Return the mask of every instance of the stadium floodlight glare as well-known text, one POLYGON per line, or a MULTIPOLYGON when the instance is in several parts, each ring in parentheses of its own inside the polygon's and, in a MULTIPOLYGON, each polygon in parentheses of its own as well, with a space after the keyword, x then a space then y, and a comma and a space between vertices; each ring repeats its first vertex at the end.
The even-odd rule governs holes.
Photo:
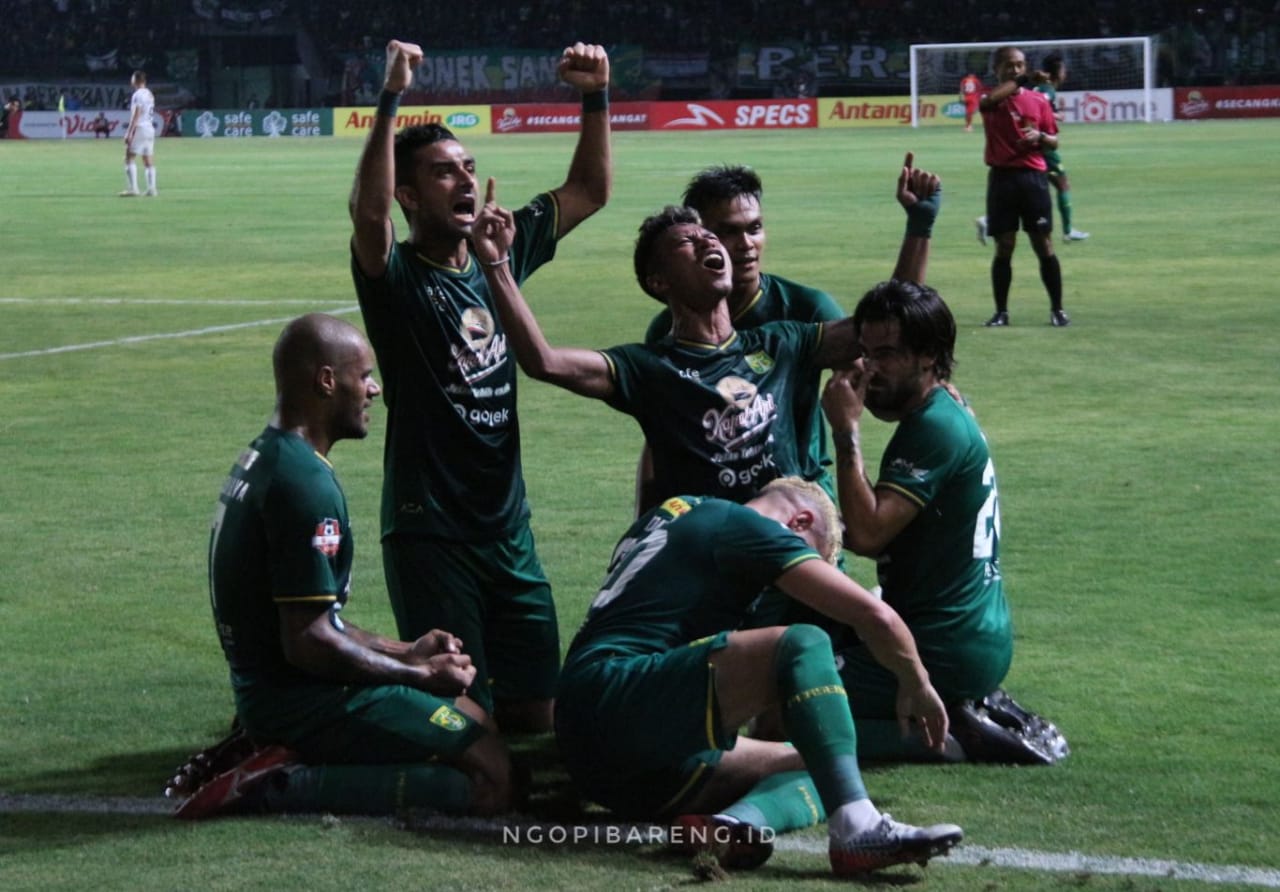
POLYGON ((1152 36, 1106 38, 1019 41, 1009 40, 987 43, 914 44, 910 46, 911 126, 918 126, 919 101, 922 95, 956 94, 960 80, 970 72, 978 75, 990 86, 992 81, 991 57, 995 50, 1004 46, 1017 46, 1026 53, 1029 69, 1040 69, 1044 57, 1055 51, 1063 56, 1068 70, 1068 91, 1139 90, 1143 92, 1142 119, 1150 124, 1153 114, 1153 102, 1155 45, 1152 36))

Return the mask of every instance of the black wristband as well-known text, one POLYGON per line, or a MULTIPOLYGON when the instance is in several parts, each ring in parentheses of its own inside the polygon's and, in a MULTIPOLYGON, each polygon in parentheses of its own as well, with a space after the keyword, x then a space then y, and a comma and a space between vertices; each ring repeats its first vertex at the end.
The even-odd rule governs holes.
POLYGON ((1015 83, 1020 87, 1026 87, 1031 81, 1031 76, 1025 73, 1015 77, 1015 83))
POLYGON ((395 118, 398 111, 401 95, 387 90, 383 90, 379 97, 376 113, 381 116, 395 118))
POLYGON ((606 111, 609 105, 608 98, 608 93, 607 88, 596 92, 583 94, 582 99, 582 113, 585 114, 601 111, 606 111))

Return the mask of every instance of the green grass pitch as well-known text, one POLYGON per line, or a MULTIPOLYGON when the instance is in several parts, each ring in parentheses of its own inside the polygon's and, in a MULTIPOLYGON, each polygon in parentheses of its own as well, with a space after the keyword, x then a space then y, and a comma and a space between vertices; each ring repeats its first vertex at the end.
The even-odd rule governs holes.
MULTIPOLYGON (((1062 726, 1075 752, 1052 770, 986 766, 880 768, 867 772, 872 797, 902 820, 959 822, 973 851, 1030 853, 1029 867, 1006 866, 997 855, 891 870, 886 885, 942 890, 1249 888, 1280 885, 1280 647, 1280 492, 1274 480, 1280 429, 1280 262, 1275 251, 1280 121, 1070 127, 1062 141, 1084 243, 1058 244, 1072 327, 1053 330, 1033 254, 1023 238, 1015 255, 1010 329, 988 331, 990 253, 972 235, 985 193, 980 136, 954 128, 615 135, 616 185, 612 203, 561 244, 558 259, 531 279, 526 291, 552 342, 595 347, 639 339, 656 306, 632 281, 630 250, 641 217, 678 196, 688 175, 709 163, 748 162, 762 172, 770 240, 765 268, 831 291, 846 308, 891 270, 904 222, 892 192, 904 151, 945 180, 929 275, 959 320, 957 385, 971 398, 991 443, 1003 500, 1004 566, 1018 634, 1009 690, 1062 726), (1204 866, 1202 880, 1124 869, 1122 858, 1204 866), (1075 852, 1102 860, 1063 871, 1049 857, 1075 852)), ((0 666, 0 888, 311 889, 456 884, 469 889, 671 889, 694 882, 687 864, 650 845, 505 844, 497 828, 424 820, 234 819, 187 827, 168 819, 156 798, 168 770, 223 731, 232 713, 226 672, 209 617, 204 565, 208 524, 219 484, 239 449, 260 430, 273 405, 269 350, 285 318, 314 309, 357 314, 348 268, 346 199, 360 146, 355 140, 182 140, 158 143, 160 198, 123 200, 119 142, 0 143, 0 666)), ((577 626, 629 515, 640 436, 633 422, 601 405, 525 380, 521 394, 526 466, 540 551, 556 592, 565 642, 577 626)), ((379 632, 393 629, 381 574, 376 521, 384 415, 376 408, 369 440, 342 442, 331 455, 349 498, 359 541, 350 618, 379 632)), ((513 205, 562 181, 573 143, 571 135, 474 138, 480 175, 498 177, 500 198, 513 205)), ((761 871, 733 878, 734 888, 829 889, 821 827, 793 837, 761 871)), ((869 421, 867 454, 878 457, 888 427, 869 421)))

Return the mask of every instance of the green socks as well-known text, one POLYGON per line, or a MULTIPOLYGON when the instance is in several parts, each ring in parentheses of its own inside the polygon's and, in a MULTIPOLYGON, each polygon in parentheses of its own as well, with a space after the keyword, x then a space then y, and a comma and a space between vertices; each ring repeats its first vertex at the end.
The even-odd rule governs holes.
POLYGON ((452 814, 467 813, 471 800, 471 780, 463 773, 450 765, 424 764, 357 765, 339 764, 301 766, 267 782, 263 805, 267 812, 329 812, 341 814, 392 814, 403 809, 426 808, 452 814))
POLYGON ((757 827, 767 827, 778 833, 786 832, 812 826, 825 820, 827 815, 812 779, 806 771, 793 771, 766 777, 743 798, 720 813, 757 827))
POLYGON ((782 705, 782 720, 790 740, 803 757, 827 811, 832 812, 845 803, 868 796, 858 768, 856 735, 846 692, 836 671, 829 636, 815 625, 799 624, 788 627, 781 637, 775 657, 778 688, 782 705))

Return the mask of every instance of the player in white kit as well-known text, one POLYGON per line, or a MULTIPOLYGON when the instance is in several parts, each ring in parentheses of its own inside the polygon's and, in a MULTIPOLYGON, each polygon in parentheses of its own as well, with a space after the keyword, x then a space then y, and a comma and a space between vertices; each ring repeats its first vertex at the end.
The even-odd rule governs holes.
POLYGON ((130 121, 124 137, 125 147, 125 161, 126 189, 120 193, 121 197, 139 196, 135 158, 142 155, 145 170, 146 195, 157 196, 154 160, 155 127, 153 117, 155 106, 154 96, 147 86, 145 72, 138 70, 133 72, 131 83, 134 89, 130 102, 130 121))

